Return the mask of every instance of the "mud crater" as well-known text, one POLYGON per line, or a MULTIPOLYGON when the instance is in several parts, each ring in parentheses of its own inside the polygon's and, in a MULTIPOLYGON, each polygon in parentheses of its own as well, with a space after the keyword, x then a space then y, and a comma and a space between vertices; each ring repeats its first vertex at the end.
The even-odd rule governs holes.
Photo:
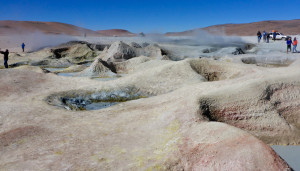
POLYGON ((229 65, 225 65, 216 61, 211 60, 207 59, 202 59, 198 60, 189 60, 191 68, 197 73, 205 78, 207 82, 208 80, 209 82, 213 81, 216 81, 232 79, 238 77, 242 71, 242 69, 234 68, 234 66, 229 65))
MULTIPOLYGON (((224 99, 205 97, 199 100, 199 109, 198 113, 200 118, 209 121, 223 122, 252 133, 260 139, 267 143, 278 144, 282 143, 299 144, 299 138, 300 122, 298 118, 300 109, 300 102, 299 98, 300 86, 298 82, 285 83, 280 82, 266 85, 265 85, 260 94, 252 97, 247 97, 240 99, 237 101, 232 99, 224 100, 224 99), (276 134, 276 136, 270 136, 269 133, 276 134), (278 126, 284 126, 282 129, 278 126), (289 138, 282 138, 286 136, 289 138)), ((238 94, 233 94, 234 96, 238 94)))
POLYGON ((63 108, 69 110, 79 111, 86 110, 97 110, 109 107, 113 105, 115 105, 119 103, 142 98, 145 98, 149 96, 148 94, 142 93, 136 88, 132 87, 128 87, 130 88, 124 88, 116 90, 102 90, 96 91, 80 90, 76 90, 56 93, 46 97, 45 101, 50 105, 51 105, 63 108))
POLYGON ((293 59, 284 59, 286 60, 279 59, 273 58, 275 59, 269 58, 269 59, 265 57, 257 58, 259 57, 245 57, 240 60, 245 64, 254 64, 258 66, 270 68, 287 67, 291 65, 294 61, 293 59))

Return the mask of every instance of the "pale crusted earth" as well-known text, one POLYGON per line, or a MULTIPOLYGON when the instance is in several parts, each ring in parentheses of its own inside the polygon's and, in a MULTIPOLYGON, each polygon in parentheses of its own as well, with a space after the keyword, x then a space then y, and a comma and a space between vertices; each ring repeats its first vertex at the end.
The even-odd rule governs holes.
MULTIPOLYGON (((50 50, 11 56, 10 60, 15 62, 28 61, 28 65, 0 70, 0 145, 0 170, 292 170, 267 144, 300 144, 300 121, 299 117, 300 95, 300 62, 296 60, 298 54, 285 55, 284 50, 278 49, 276 55, 288 58, 289 64, 275 63, 282 67, 263 66, 258 64, 244 64, 241 59, 245 57, 259 57, 260 48, 267 45, 259 45, 249 54, 233 56, 231 52, 223 56, 215 56, 225 53, 217 51, 208 59, 195 57, 197 52, 193 51, 194 57, 178 61, 171 61, 182 57, 171 54, 177 45, 163 45, 144 47, 133 47, 117 42, 109 48, 94 50, 77 44, 66 51, 64 56, 53 56, 50 50), (120 92, 116 95, 128 92, 138 94, 138 98, 99 110, 67 110, 62 98, 67 97, 77 97, 92 98, 97 95, 111 96, 110 92, 120 92), (76 77, 66 77, 44 72, 46 67, 65 66, 64 72, 72 71, 77 73, 76 77), (89 78, 117 77, 110 81, 96 81, 89 78), (34 63, 49 60, 42 66, 34 63), (83 66, 85 61, 95 61, 91 64, 83 66)), ((275 43, 268 46, 279 46, 275 43)))

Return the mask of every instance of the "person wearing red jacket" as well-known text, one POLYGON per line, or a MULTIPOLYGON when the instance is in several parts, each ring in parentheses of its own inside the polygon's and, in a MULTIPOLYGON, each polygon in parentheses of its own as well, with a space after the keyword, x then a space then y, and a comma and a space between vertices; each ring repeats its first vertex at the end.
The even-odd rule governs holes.
POLYGON ((296 51, 297 45, 297 40, 295 36, 293 43, 293 53, 297 53, 297 49, 296 51))

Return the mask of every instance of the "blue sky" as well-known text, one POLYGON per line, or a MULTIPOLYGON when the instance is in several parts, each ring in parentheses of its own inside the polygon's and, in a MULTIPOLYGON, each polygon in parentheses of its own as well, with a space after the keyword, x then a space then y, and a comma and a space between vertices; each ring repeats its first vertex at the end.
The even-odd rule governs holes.
POLYGON ((158 32, 181 31, 213 25, 231 23, 244 23, 268 20, 287 20, 300 18, 298 8, 294 8, 300 6, 300 1, 270 0, 191 0, 88 0, 10 0, 1 0, 0 11, 0 20, 50 21, 54 21, 72 24, 94 30, 99 30, 119 28, 126 29, 135 33, 142 32, 158 32))

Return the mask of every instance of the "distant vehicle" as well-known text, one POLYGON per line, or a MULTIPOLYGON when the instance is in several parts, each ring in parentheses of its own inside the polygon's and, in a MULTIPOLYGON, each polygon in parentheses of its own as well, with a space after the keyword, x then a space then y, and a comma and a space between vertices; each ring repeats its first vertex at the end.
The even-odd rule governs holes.
MULTIPOLYGON (((276 40, 285 40, 290 36, 287 36, 281 33, 277 32, 276 33, 276 40)), ((273 32, 269 33, 270 37, 270 39, 273 39, 273 32)))

